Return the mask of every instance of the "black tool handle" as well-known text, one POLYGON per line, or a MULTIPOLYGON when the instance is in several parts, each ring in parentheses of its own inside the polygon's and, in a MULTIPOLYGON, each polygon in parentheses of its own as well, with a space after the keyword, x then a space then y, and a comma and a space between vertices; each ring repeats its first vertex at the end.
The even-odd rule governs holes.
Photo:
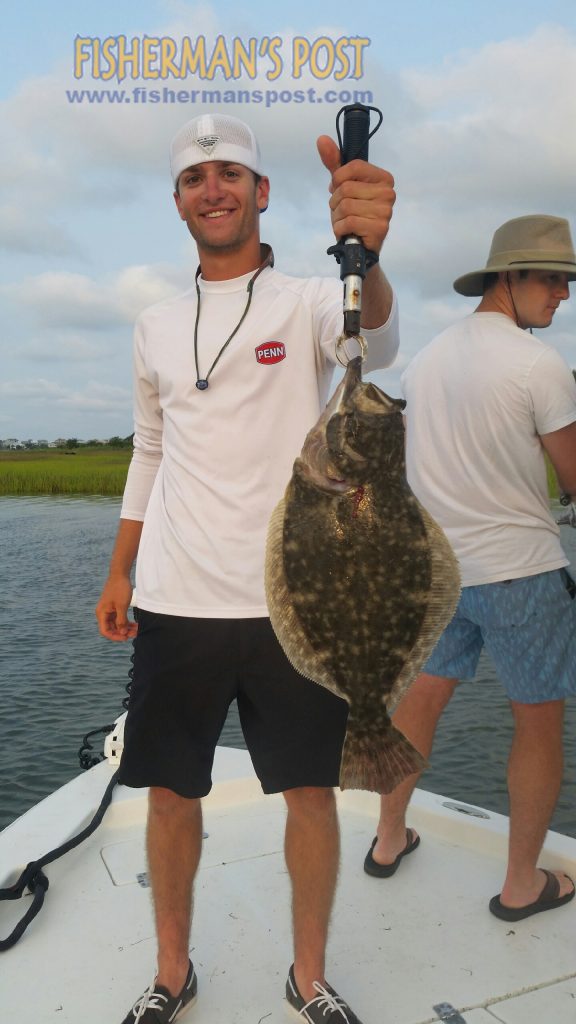
MULTIPOLYGON (((350 337, 358 336, 360 332, 361 316, 362 282, 367 272, 378 260, 378 254, 366 249, 359 238, 353 235, 348 235, 329 248, 327 253, 334 255, 340 267, 340 277, 344 284, 344 300, 343 307, 345 336, 350 337)), ((342 165, 356 159, 368 161, 369 140, 381 125, 383 117, 382 113, 378 108, 365 106, 361 104, 352 104, 341 108, 336 119, 336 128, 342 165), (379 120, 375 128, 370 132, 370 110, 379 114, 379 120), (343 123, 342 133, 340 129, 341 119, 343 123)))
POLYGON ((341 146, 341 161, 343 165, 355 159, 368 161, 370 130, 370 108, 360 104, 352 104, 344 107, 341 112, 343 120, 343 136, 341 146))

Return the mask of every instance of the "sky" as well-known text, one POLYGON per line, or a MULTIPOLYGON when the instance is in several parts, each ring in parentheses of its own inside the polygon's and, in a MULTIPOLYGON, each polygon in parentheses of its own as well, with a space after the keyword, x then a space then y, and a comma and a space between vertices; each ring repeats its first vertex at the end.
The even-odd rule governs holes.
MULTIPOLYGON (((475 302, 456 295, 451 284, 458 275, 484 267, 494 230, 507 219, 532 212, 567 216, 576 234, 576 5, 573 0, 521 0, 470 2, 466 0, 367 0, 362 4, 292 1, 288 14, 272 14, 272 5, 139 0, 109 2, 24 0, 3 13, 3 54, 0 63, 0 126, 3 156, 0 163, 0 439, 106 438, 131 434, 131 354, 133 321, 142 308, 191 286, 197 261, 195 248, 175 210, 168 167, 169 140, 186 120, 205 110, 221 110, 248 121, 256 132, 272 187, 270 206, 262 222, 262 237, 274 247, 277 267, 288 274, 338 276, 338 266, 325 252, 332 241, 328 209, 328 176, 316 153, 317 135, 334 134, 337 111, 357 93, 384 112, 383 125, 371 141, 370 159, 394 174, 398 201, 380 260, 398 295, 401 314, 401 353, 394 366, 374 377, 389 394, 400 395, 399 376, 410 358, 439 331, 473 310, 475 302), (121 81, 118 58, 122 46, 148 53, 148 66, 127 64, 121 81), (195 72, 176 79, 183 40, 200 59, 195 72), (172 45, 175 58, 162 67, 157 54, 172 45), (255 49, 250 69, 239 57, 255 49), (220 102, 200 95, 220 91, 220 102)), ((576 367, 576 315, 571 302, 563 303, 543 338, 558 349, 571 367, 576 367)))

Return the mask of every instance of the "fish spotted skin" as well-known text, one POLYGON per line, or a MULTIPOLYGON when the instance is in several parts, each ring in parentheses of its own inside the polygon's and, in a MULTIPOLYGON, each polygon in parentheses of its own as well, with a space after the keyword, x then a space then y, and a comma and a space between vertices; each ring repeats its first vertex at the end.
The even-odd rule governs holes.
POLYGON ((413 495, 405 478, 403 401, 391 399, 371 383, 362 383, 359 359, 350 362, 344 379, 317 425, 309 433, 282 502, 277 507, 270 522, 266 566, 266 588, 271 622, 290 661, 300 673, 333 691, 350 705, 340 773, 340 787, 389 792, 402 780, 425 766, 422 757, 392 724, 389 715, 425 661, 455 609, 460 589, 458 565, 445 535, 413 495))

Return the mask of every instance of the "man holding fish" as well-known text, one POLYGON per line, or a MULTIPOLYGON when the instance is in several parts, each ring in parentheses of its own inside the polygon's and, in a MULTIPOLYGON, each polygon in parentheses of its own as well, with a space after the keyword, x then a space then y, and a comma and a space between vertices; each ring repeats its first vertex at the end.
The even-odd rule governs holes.
MULTIPOLYGON (((576 256, 566 219, 536 214, 508 221, 496 231, 486 268, 458 277, 453 288, 464 296, 482 296, 476 311, 438 336, 416 356, 402 377, 407 404, 407 471, 414 492, 445 531, 459 560, 463 586, 459 607, 420 675, 399 707, 394 721, 425 757, 430 753, 436 725, 459 680, 473 679, 482 647, 486 645, 509 699, 514 720, 514 734, 508 764, 510 823, 508 867, 502 891, 490 900, 489 911, 505 921, 515 921, 562 906, 574 898, 574 883, 564 872, 539 869, 537 863, 562 782, 564 699, 576 693, 576 584, 567 569, 569 561, 561 547, 558 528, 550 514, 545 459, 546 452, 566 493, 576 495, 576 385, 571 371, 557 351, 531 334, 531 329, 549 327, 561 302, 569 298, 569 282, 576 280, 576 256)), ((390 877, 420 840, 406 824, 406 808, 418 777, 414 775, 383 798, 378 834, 365 860, 365 871, 378 878, 390 877)))
MULTIPOLYGON (((147 845, 158 942, 158 972, 154 982, 124 1018, 124 1024, 157 1024, 178 1019, 196 1000, 197 979, 189 957, 192 891, 202 844, 201 798, 210 791, 213 753, 230 703, 236 697, 245 738, 265 793, 283 792, 287 803, 286 856, 293 892, 294 961, 285 992, 294 1014, 310 1024, 360 1024, 357 1016, 325 980, 324 957, 339 860, 339 838, 333 786, 337 785, 347 714, 345 701, 298 674, 286 658, 270 626, 264 590, 264 555, 268 519, 281 496, 307 431, 320 415, 329 389, 342 320, 342 293, 339 279, 293 279, 274 270, 271 249, 260 244, 260 215, 268 206, 270 188, 252 130, 238 119, 216 113, 195 118, 178 131, 171 145, 171 167, 176 209, 196 242, 200 262, 194 286, 182 296, 155 305, 139 316, 135 334, 135 424, 134 449, 109 576, 96 612, 101 633, 115 642, 135 638, 135 669, 119 779, 126 785, 150 787, 147 845), (137 625, 126 618, 132 591, 130 574, 136 556, 137 625)), ((355 233, 367 248, 378 253, 387 234, 395 195, 390 173, 358 159, 340 166, 338 146, 324 135, 318 141, 319 156, 331 175, 331 221, 336 238, 355 233)), ((383 272, 375 264, 364 280, 362 328, 368 342, 367 371, 391 364, 398 349, 397 304, 383 272)))

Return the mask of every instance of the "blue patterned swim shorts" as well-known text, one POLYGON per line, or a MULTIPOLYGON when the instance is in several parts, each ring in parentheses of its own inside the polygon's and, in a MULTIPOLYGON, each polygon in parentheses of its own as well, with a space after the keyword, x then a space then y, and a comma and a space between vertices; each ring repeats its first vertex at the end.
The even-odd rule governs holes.
POLYGON ((563 699, 576 693, 576 584, 566 569, 559 569, 531 576, 463 588, 457 609, 422 671, 442 677, 469 680, 474 678, 482 647, 486 647, 508 696, 512 701, 531 704, 563 699))

